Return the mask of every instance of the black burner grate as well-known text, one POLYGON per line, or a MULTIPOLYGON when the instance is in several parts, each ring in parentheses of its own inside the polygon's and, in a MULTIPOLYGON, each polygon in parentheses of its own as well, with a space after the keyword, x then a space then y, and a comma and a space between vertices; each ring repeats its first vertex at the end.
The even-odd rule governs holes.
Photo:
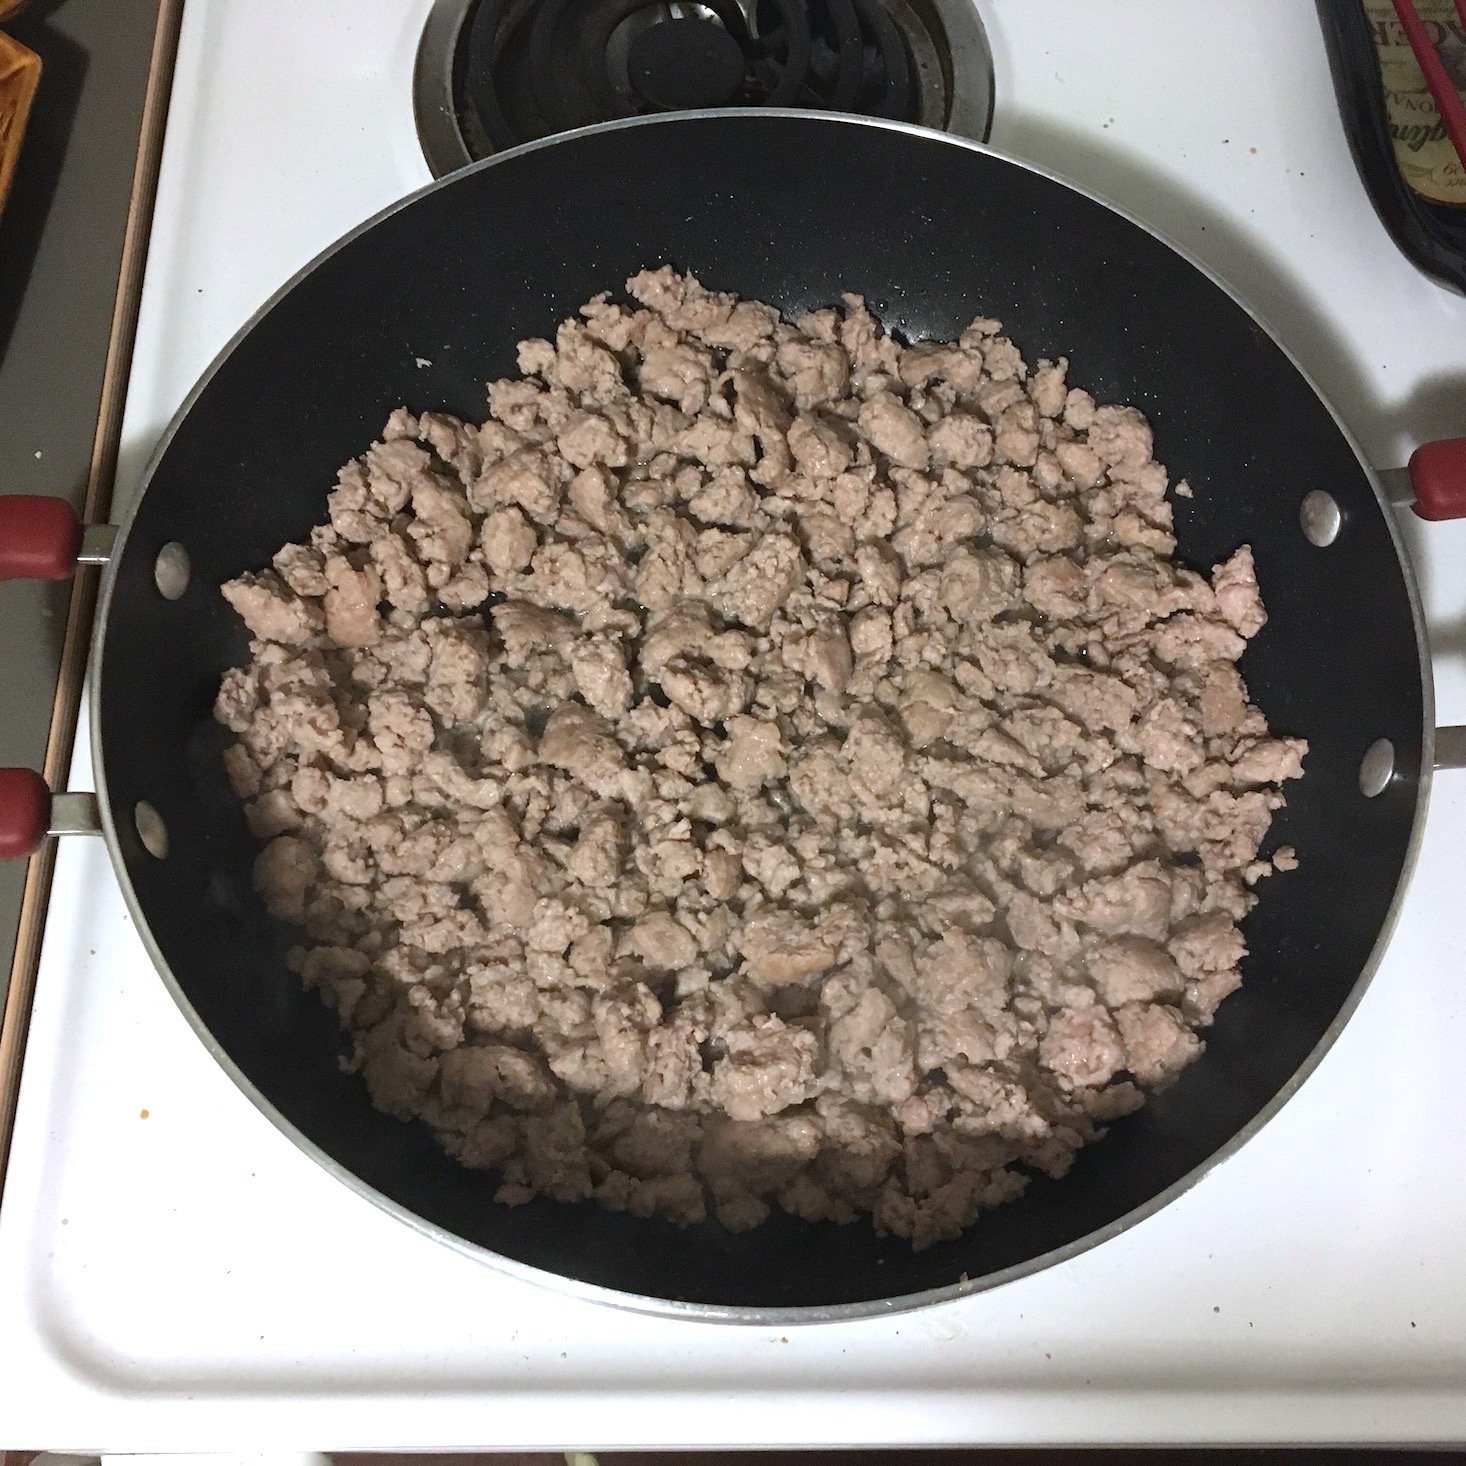
POLYGON ((785 106, 818 108, 910 121, 921 120, 917 69, 902 30, 882 0, 760 0, 746 7, 731 0, 711 0, 698 4, 669 4, 664 0, 475 0, 460 30, 453 70, 455 108, 468 151, 479 157, 515 144, 595 122, 659 111, 726 106, 785 106))

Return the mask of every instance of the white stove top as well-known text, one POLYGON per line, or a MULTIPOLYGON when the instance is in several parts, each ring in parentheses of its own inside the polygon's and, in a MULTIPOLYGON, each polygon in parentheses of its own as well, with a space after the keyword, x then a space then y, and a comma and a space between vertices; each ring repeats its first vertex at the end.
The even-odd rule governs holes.
MULTIPOLYGON (((1466 1437, 1466 1169, 1458 1163, 1466 1118, 1466 1008, 1457 956, 1466 937, 1458 872, 1466 869, 1466 776, 1439 780, 1418 873, 1391 949, 1356 1017, 1313 1078, 1256 1140, 1159 1215, 1080 1259, 960 1303, 875 1322, 772 1331, 641 1318, 518 1283, 415 1234, 324 1174, 263 1118, 206 1055, 159 983, 130 924, 100 842, 71 841, 60 851, 0 1232, 0 1416, 11 1439, 71 1449, 149 1450, 1192 1441, 1427 1441, 1466 1437)), ((997 145, 1066 173, 1149 219, 1233 282, 1281 332, 1382 466, 1399 462, 1420 437, 1466 432, 1466 303, 1422 277, 1395 251, 1371 211, 1340 134, 1313 6, 1302 0, 979 0, 996 56, 997 145)), ((163 425, 220 346, 278 285, 338 235, 428 179, 412 125, 410 70, 428 0, 189 0, 127 416, 120 508, 163 425)), ((1466 524, 1411 528, 1433 630, 1442 721, 1466 721, 1466 524)), ((75 786, 91 786, 84 738, 75 786)))

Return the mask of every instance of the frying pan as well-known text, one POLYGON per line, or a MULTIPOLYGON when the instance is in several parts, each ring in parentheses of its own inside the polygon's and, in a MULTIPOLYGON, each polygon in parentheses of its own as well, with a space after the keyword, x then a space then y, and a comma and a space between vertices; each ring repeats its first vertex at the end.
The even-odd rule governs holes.
MULTIPOLYGON (((1111 1236, 1177 1194, 1257 1128, 1303 1080, 1349 1016, 1384 946, 1417 847, 1436 742, 1429 665, 1417 595, 1385 497, 1350 436, 1285 349, 1221 284, 1139 224, 1061 181, 977 145, 911 127, 802 112, 741 111, 676 115, 597 127, 505 153, 428 187, 345 238, 284 289, 225 350, 166 431, 136 508, 106 558, 89 682, 100 823, 130 907, 163 979, 203 1041, 265 1114, 333 1173, 414 1225, 508 1268, 641 1309, 743 1320, 828 1319, 883 1312, 958 1295, 1036 1270, 1111 1236), (954 338, 975 314, 996 314, 1028 357, 1068 355, 1074 379, 1102 400, 1135 403, 1154 424, 1158 457, 1196 490, 1174 506, 1181 558, 1205 569, 1250 542, 1271 618, 1242 662, 1250 689, 1275 729, 1308 738, 1311 753, 1270 838, 1297 847, 1301 868, 1273 882, 1248 922, 1244 987, 1222 1006, 1203 1056, 1177 1083, 1084 1152, 1063 1181, 1042 1179, 952 1241, 918 1254, 861 1223, 839 1227, 782 1217, 739 1236, 708 1223, 691 1229, 542 1199, 512 1210, 492 1202, 495 1180, 446 1159, 423 1126, 376 1113, 358 1079, 339 1071, 336 1020, 283 964, 293 934, 268 917, 250 886, 254 846, 220 766, 225 735, 210 715, 221 674, 246 656, 246 634, 217 588, 321 521, 337 467, 366 448, 397 404, 483 417, 485 381, 515 371, 515 342, 548 331, 589 297, 663 261, 713 285, 799 313, 856 289, 904 337, 954 338)), ((52 501, 9 500, 0 527, 7 573, 67 574, 81 546, 79 527, 52 501)), ((1423 514, 1466 512, 1466 442, 1421 448, 1413 461, 1423 514)), ((9 771, 0 808, 12 851, 42 838, 48 799, 33 775, 9 771)))

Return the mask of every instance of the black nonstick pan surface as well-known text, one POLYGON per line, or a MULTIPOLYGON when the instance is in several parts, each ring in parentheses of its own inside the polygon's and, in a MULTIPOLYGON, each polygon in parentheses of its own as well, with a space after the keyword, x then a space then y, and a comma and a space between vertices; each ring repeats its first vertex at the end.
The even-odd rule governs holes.
POLYGON ((689 114, 589 130, 503 155, 433 185, 339 244, 271 303, 214 367, 170 430, 107 578, 92 686, 99 785, 118 867, 166 979, 210 1046, 270 1115, 347 1180, 461 1244, 634 1304, 748 1318, 794 1308, 813 1318, 896 1307, 990 1283, 1092 1244, 1163 1201, 1239 1141, 1300 1081, 1347 1016, 1371 968, 1414 848, 1431 719, 1418 612, 1387 513, 1347 433, 1282 347, 1223 287, 1143 227, 1066 184, 966 142, 896 125, 809 114, 689 114), (838 1227, 779 1218, 737 1237, 711 1223, 691 1229, 542 1200, 512 1210, 492 1202, 495 1180, 446 1159, 423 1128, 375 1112, 359 1079, 338 1071, 335 1019, 283 964, 292 934, 267 917, 249 882, 255 847, 223 777, 211 707, 223 671, 246 655, 245 632, 217 589, 320 521, 337 467, 366 448, 397 404, 482 418, 485 381, 515 371, 515 347, 642 268, 666 262, 724 289, 797 313, 859 290, 889 326, 909 337, 954 338, 977 313, 996 315, 1027 357, 1067 355, 1073 379, 1103 400, 1135 403, 1153 422, 1158 457, 1196 490, 1175 506, 1181 558, 1204 569, 1250 542, 1271 618, 1242 663, 1251 690, 1275 729, 1307 737, 1312 751, 1270 838, 1297 847, 1301 869, 1274 883, 1249 921, 1245 986, 1223 1005, 1203 1056, 1176 1084, 1084 1152, 1063 1181, 1036 1180, 1022 1198, 983 1217, 963 1238, 918 1254, 862 1224, 838 1227), (1317 488, 1338 502, 1344 531, 1323 549, 1300 531, 1299 502, 1317 488), (158 594, 154 560, 174 540, 186 546, 193 574, 180 600, 158 594), (1376 799, 1360 793, 1360 758, 1381 737, 1395 746, 1395 777, 1376 799), (168 829, 167 857, 149 855, 134 830, 137 802, 154 805, 168 829))

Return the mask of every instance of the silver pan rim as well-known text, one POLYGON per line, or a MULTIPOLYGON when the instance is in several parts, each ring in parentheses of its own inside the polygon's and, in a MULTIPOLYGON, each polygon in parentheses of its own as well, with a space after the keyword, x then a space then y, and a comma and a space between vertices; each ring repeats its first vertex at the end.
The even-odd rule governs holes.
POLYGON ((364 220, 297 271, 260 306, 220 350, 174 414, 148 460, 133 507, 125 518, 102 581, 92 639, 88 691, 92 759, 103 834, 127 907, 151 959, 191 1029, 240 1090, 275 1128, 333 1177, 410 1228, 510 1277, 571 1297, 635 1313, 685 1321, 771 1327, 855 1322, 892 1316, 959 1300, 1025 1278, 1084 1254, 1151 1217, 1192 1188, 1261 1131, 1313 1073, 1357 1008, 1391 941, 1420 850, 1431 791, 1435 735, 1434 690, 1428 637, 1414 568, 1379 478, 1344 419, 1279 333, 1230 283, 1185 247, 1106 196, 1060 173, 984 143, 908 123, 813 110, 724 108, 621 119, 539 139, 499 153, 422 186, 364 220), (115 580, 135 517, 154 473, 178 429, 224 361, 267 313, 316 267, 382 221, 464 177, 572 139, 628 129, 655 128, 697 119, 757 120, 767 118, 809 120, 910 135, 924 142, 985 154, 1061 185, 1122 217, 1184 259, 1248 315, 1292 365, 1326 409, 1366 475, 1386 524, 1409 598, 1422 692, 1423 720, 1415 814, 1396 889, 1374 945, 1338 1014, 1296 1071, 1257 1115, 1205 1160, 1158 1194, 1092 1233, 1005 1269, 935 1289, 855 1303, 778 1308, 688 1302, 615 1290, 522 1263, 469 1241, 377 1191, 305 1136, 262 1095, 202 1022, 156 943, 122 855, 102 758, 100 686, 115 580))

